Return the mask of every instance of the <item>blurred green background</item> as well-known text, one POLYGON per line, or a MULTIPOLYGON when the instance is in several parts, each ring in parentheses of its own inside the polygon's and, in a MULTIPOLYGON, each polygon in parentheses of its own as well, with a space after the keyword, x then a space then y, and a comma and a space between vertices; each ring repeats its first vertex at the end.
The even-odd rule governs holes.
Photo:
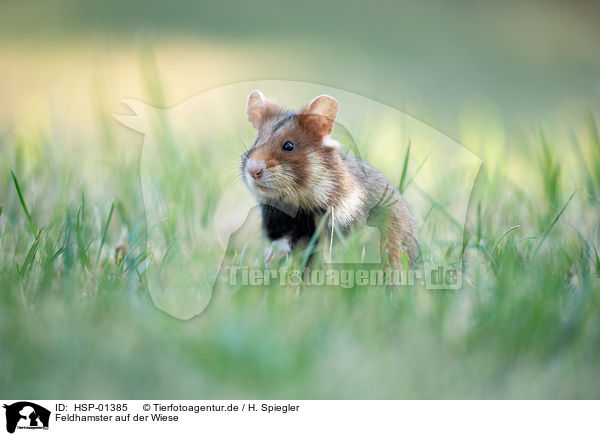
POLYGON ((44 2, 4 0, 1 5, 2 67, 3 94, 3 113, 11 113, 6 106, 30 109, 24 101, 30 98, 86 98, 94 76, 106 77, 106 96, 111 109, 118 107, 118 97, 146 98, 139 82, 138 48, 148 43, 154 48, 165 91, 165 104, 171 106, 203 90, 229 83, 257 79, 285 79, 321 83, 356 92, 402 109, 456 138, 460 137, 460 113, 483 100, 498 107, 507 123, 527 126, 541 117, 554 115, 557 109, 568 113, 591 101, 596 103, 599 89, 600 37, 600 8, 596 1, 561 2, 557 1, 461 2, 310 2, 287 4, 266 1, 252 2, 135 1, 131 2, 52 1, 44 2))
MULTIPOLYGON (((466 2, 309 2, 75 1, 2 1, 0 8, 0 396, 16 398, 244 398, 598 398, 600 391, 600 310, 599 259, 600 147, 597 118, 600 89, 600 4, 590 1, 466 2), (433 292, 417 288, 399 290, 262 288, 223 294, 202 316, 184 323, 158 311, 148 299, 140 267, 148 255, 141 250, 126 254, 144 234, 138 167, 141 136, 114 121, 111 114, 128 111, 119 101, 129 97, 168 108, 204 91, 237 81, 279 79, 318 83, 352 91, 404 111, 463 144, 485 160, 471 202, 464 240, 453 241, 446 253, 451 260, 465 253, 466 286, 459 292, 433 292)), ((205 169, 208 146, 190 161, 186 176, 205 169)), ((425 238, 444 222, 440 214, 425 225, 419 237, 425 238)))

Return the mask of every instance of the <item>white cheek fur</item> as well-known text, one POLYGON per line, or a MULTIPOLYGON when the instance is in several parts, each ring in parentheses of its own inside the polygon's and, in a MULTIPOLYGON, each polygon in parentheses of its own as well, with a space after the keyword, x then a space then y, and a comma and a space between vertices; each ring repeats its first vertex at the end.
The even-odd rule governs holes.
POLYGON ((340 143, 328 135, 324 137, 322 143, 324 146, 331 147, 339 148, 340 147, 340 143))

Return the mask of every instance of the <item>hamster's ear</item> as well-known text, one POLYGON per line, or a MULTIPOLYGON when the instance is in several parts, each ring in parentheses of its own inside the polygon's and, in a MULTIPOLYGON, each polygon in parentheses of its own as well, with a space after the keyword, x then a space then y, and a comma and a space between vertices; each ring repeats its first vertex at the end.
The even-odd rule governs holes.
POLYGON ((249 92, 246 108, 246 113, 248 120, 257 130, 264 120, 268 105, 271 103, 264 95, 260 90, 256 89, 249 92))
POLYGON ((329 95, 320 95, 314 99, 302 108, 299 113, 299 120, 305 128, 314 132, 323 137, 329 135, 333 129, 336 117, 338 113, 339 107, 337 100, 329 95))

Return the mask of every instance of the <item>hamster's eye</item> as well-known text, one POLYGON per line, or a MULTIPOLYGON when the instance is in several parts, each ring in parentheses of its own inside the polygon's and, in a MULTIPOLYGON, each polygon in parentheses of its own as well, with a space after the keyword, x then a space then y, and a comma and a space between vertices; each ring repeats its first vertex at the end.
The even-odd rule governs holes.
POLYGON ((294 149, 294 145, 290 142, 288 141, 284 143, 282 147, 282 150, 287 151, 293 151, 294 149))

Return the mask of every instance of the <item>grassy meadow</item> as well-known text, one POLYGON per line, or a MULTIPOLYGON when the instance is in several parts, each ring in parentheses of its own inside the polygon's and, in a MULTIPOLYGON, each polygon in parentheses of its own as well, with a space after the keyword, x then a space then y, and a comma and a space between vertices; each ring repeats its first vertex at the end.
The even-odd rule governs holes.
MULTIPOLYGON (((582 40, 591 43, 565 56, 574 61, 536 85, 511 88, 503 80, 516 74, 513 62, 500 72, 492 60, 504 56, 513 61, 527 57, 520 50, 541 54, 524 67, 531 78, 558 59, 532 42, 527 48, 487 35, 495 44, 479 64, 465 54, 459 63, 493 69, 494 73, 463 67, 472 74, 444 94, 431 91, 428 81, 447 84, 441 76, 418 79, 419 65, 435 66, 435 61, 419 57, 429 46, 427 38, 401 49, 407 64, 398 81, 418 84, 410 91, 377 87, 377 65, 381 66, 382 84, 397 80, 389 52, 357 52, 369 67, 358 66, 338 82, 309 62, 326 55, 311 52, 314 35, 282 58, 291 64, 278 71, 274 53, 286 46, 266 33, 253 38, 210 28, 198 36, 184 20, 183 29, 172 30, 173 15, 165 16, 163 26, 150 27, 164 43, 153 50, 110 32, 123 32, 124 20, 111 30, 108 15, 99 17, 89 46, 75 40, 83 30, 73 24, 40 49, 34 48, 37 35, 19 38, 3 33, 0 44, 10 65, 0 76, 16 84, 0 103, 0 395, 5 398, 301 398, 305 399, 362 398, 594 398, 600 397, 600 122, 597 90, 588 92, 585 69, 597 72, 598 65, 581 61, 597 53, 584 27, 551 48, 561 53, 582 40), (220 282, 205 312, 186 321, 157 309, 148 292, 147 266, 166 257, 166 252, 146 244, 149 231, 140 181, 141 135, 117 123, 111 114, 126 112, 118 100, 134 95, 159 107, 170 107, 201 90, 185 71, 201 71, 202 90, 242 79, 232 74, 258 55, 262 65, 250 68, 252 78, 274 77, 324 83, 394 101, 408 95, 400 107, 458 140, 484 161, 469 199, 466 221, 459 233, 444 204, 432 201, 419 216, 420 266, 442 260, 457 265, 464 273, 460 290, 434 291, 420 286, 386 287, 271 286, 242 287, 233 291, 220 282), (476 97, 460 100, 471 81, 495 75, 499 86, 472 90, 476 97), (185 63, 189 53, 228 58, 206 71, 203 61, 185 63), (558 105, 559 94, 582 97, 558 105), (545 109, 540 113, 529 101, 536 95, 545 109), (460 116, 441 117, 445 104, 460 116), (81 54, 91 47, 98 48, 91 57, 81 54), (180 35, 190 31, 192 42, 180 35)), ((176 220, 154 229, 166 244, 188 233, 209 235, 224 187, 236 184, 242 197, 249 196, 236 177, 237 158, 253 138, 248 133, 231 153, 217 140, 199 141, 189 155, 167 154, 161 162, 167 170, 156 180, 179 200, 176 220)), ((186 254, 188 262, 178 272, 183 282, 205 263, 214 262, 210 242, 186 254)), ((420 162, 403 141, 394 155, 399 169, 406 163, 406 182, 420 171, 420 162)), ((156 125, 167 144, 184 140, 166 126, 156 125)), ((540 27, 550 34, 562 21, 545 15, 540 27)), ((386 36, 374 33, 363 38, 382 48, 386 36)), ((459 183, 460 173, 443 178, 446 189, 459 183)), ((458 44, 472 39, 468 35, 452 34, 458 44)), ((336 53, 350 60, 348 47, 336 53)), ((342 18, 352 21, 351 13, 341 9, 342 18)), ((469 20, 447 11, 451 20, 469 20)), ((367 157, 385 161, 385 155, 367 157)), ((289 262, 301 262, 301 253, 289 262)))

